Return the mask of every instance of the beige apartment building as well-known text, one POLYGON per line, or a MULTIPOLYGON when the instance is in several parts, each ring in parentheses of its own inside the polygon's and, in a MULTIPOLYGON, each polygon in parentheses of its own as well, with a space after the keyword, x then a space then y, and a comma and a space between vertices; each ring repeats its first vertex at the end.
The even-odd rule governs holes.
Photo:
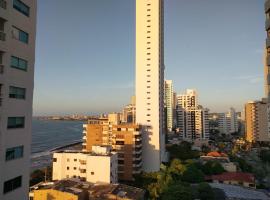
POLYGON ((30 164, 29 160, 31 151, 30 146, 31 146, 32 102, 33 98, 34 76, 35 50, 36 20, 36 11, 37 4, 36 0, 0 0, 0 117, 1 121, 0 126, 0 200, 13 200, 17 199, 24 200, 28 199, 29 177, 29 173, 30 164))
POLYGON ((141 126, 134 124, 124 124, 118 123, 117 117, 112 117, 108 118, 97 118, 88 120, 88 124, 84 124, 83 139, 83 152, 89 152, 93 150, 92 147, 95 145, 111 145, 114 151, 118 152, 118 176, 120 180, 133 180, 133 175, 141 172, 142 164, 142 143, 141 126))
POLYGON ((269 124, 268 108, 269 106, 267 100, 268 99, 263 99, 260 101, 252 101, 245 104, 245 110, 246 130, 246 140, 249 142, 265 142, 270 141, 270 137, 269 124))
POLYGON ((173 85, 172 80, 165 80, 165 86, 164 90, 165 97, 164 102, 165 100, 166 118, 167 131, 171 132, 173 128, 174 122, 174 104, 174 100, 173 85))

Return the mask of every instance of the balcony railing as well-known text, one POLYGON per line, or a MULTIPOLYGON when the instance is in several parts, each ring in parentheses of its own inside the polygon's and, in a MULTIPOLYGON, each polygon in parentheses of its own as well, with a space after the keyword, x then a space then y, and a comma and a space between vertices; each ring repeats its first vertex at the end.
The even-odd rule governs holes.
POLYGON ((4 0, 0 0, 0 7, 4 9, 6 9, 7 5, 7 2, 4 0))
POLYGON ((0 64, 0 74, 3 74, 4 72, 4 65, 0 64))
POLYGON ((0 40, 5 41, 6 37, 6 34, 2 31, 0 29, 0 40))

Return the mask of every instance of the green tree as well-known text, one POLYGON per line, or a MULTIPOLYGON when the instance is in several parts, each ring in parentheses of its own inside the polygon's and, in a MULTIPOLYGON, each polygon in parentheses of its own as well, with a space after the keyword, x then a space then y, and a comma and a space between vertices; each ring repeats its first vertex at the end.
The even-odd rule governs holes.
POLYGON ((207 175, 214 175, 223 173, 225 171, 221 164, 219 162, 215 161, 207 161, 203 166, 202 168, 203 172, 207 175))
POLYGON ((167 190, 162 194, 161 199, 162 200, 192 200, 193 198, 192 191, 190 187, 189 186, 185 186, 184 184, 180 182, 177 182, 169 186, 167 190))
POLYGON ((208 183, 200 183, 198 186, 197 190, 198 192, 198 196, 200 200, 214 200, 215 196, 214 195, 213 189, 211 187, 208 183))
POLYGON ((260 157, 263 162, 269 162, 270 164, 270 151, 268 150, 262 150, 260 153, 260 157))
POLYGON ((200 170, 193 165, 190 165, 188 166, 186 171, 184 171, 182 178, 183 181, 190 183, 196 183, 203 182, 204 180, 204 175, 201 170, 200 170))

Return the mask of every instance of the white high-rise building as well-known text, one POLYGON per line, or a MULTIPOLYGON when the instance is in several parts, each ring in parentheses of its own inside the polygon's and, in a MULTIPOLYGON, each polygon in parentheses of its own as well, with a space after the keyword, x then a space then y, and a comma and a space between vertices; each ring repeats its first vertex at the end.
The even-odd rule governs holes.
POLYGON ((136 0, 136 122, 144 126, 143 141, 143 170, 148 172, 153 171, 159 171, 161 163, 165 157, 164 112, 164 50, 163 37, 164 39, 163 30, 163 0, 136 0))
POLYGON ((225 113, 218 113, 218 125, 220 133, 228 134, 238 132, 239 128, 237 116, 237 114, 234 108, 230 108, 229 112, 225 113))
POLYGON ((167 130, 170 131, 172 131, 173 127, 173 118, 174 100, 173 85, 172 80, 165 80, 165 98, 166 114, 167 130))
POLYGON ((178 132, 183 139, 191 141, 198 139, 209 139, 209 124, 208 109, 203 108, 203 107, 198 105, 197 92, 194 90, 188 89, 185 94, 178 95, 177 98, 177 111, 176 109, 177 117, 177 128, 178 132))
POLYGON ((36 0, 0 0, 0 117, 1 121, 0 126, 0 200, 28 200, 29 183, 31 143, 32 121, 32 107, 34 79, 35 46, 36 24, 36 0))

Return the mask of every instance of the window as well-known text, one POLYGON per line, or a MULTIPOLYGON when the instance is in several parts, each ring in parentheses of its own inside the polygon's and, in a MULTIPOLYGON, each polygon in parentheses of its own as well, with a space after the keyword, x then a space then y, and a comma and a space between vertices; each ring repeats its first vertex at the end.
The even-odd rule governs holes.
POLYGON ((9 98, 24 99, 25 99, 25 97, 26 89, 24 88, 22 88, 11 86, 9 88, 9 98))
POLYGON ((67 167, 67 170, 69 170, 69 167, 67 167))
POLYGON ((20 158, 24 157, 23 156, 23 146, 17 146, 19 147, 8 148, 6 151, 6 161, 12 160, 20 158))
POLYGON ((72 169, 76 170, 78 168, 75 167, 72 169))
POLYGON ((53 162, 57 162, 57 158, 53 158, 53 162))
POLYGON ((13 8, 25 15, 25 16, 29 16, 30 12, 30 10, 29 6, 28 6, 21 1, 19 0, 13 0, 13 8))
POLYGON ((91 175, 94 175, 94 172, 91 172, 91 175))
POLYGON ((77 160, 78 159, 74 159, 75 163, 77 160))
POLYGON ((8 117, 8 123, 7 127, 8 129, 19 128, 24 128, 24 126, 25 118, 23 117, 8 117))
POLYGON ((27 45, 28 41, 28 37, 29 37, 28 33, 25 32, 19 29, 14 26, 12 28, 12 38, 13 38, 20 41, 26 43, 27 45))
POLYGON ((4 194, 16 189, 20 187, 21 187, 22 181, 22 176, 19 176, 15 178, 7 181, 5 182, 4 183, 4 194))
POLYGON ((11 66, 12 68, 16 68, 22 70, 27 71, 28 62, 26 60, 13 56, 11 56, 11 66))

